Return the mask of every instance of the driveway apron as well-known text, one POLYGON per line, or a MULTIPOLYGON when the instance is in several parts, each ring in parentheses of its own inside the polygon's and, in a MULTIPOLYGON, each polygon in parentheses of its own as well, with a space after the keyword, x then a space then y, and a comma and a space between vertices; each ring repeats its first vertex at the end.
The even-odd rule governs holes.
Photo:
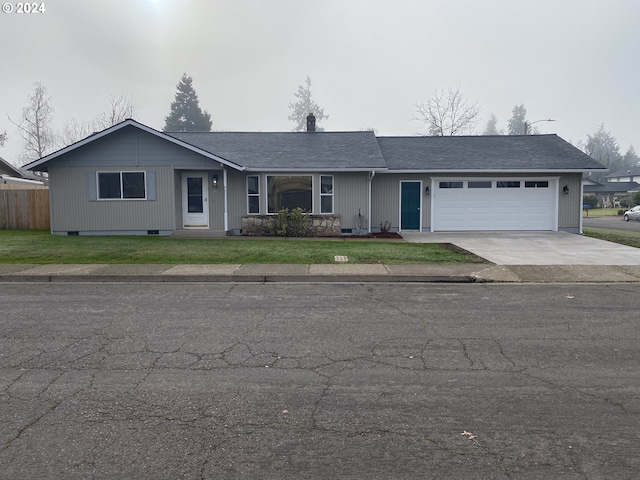
POLYGON ((640 249, 566 232, 444 232, 426 233, 402 232, 406 241, 421 243, 450 243, 470 252, 498 265, 640 265, 640 249))

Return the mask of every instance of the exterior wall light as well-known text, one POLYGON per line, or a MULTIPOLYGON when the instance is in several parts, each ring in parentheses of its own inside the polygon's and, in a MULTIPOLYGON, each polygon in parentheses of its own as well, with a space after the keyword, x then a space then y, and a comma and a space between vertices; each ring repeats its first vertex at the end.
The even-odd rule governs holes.
POLYGON ((431 187, 427 186, 425 188, 425 194, 428 196, 430 193, 430 188, 431 187))
POLYGON ((563 188, 563 193, 567 195, 569 194, 569 189, 568 185, 565 185, 563 188))
POLYGON ((218 187, 218 176, 217 174, 213 174, 211 180, 213 189, 218 187))

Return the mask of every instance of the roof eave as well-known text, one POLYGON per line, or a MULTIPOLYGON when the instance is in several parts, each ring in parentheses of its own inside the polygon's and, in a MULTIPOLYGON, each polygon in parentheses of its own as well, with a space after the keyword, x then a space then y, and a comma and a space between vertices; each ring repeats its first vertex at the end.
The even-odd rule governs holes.
POLYGON ((387 172, 388 168, 378 167, 347 168, 339 168, 341 167, 333 168, 328 167, 318 168, 290 168, 286 167, 270 168, 260 168, 246 167, 244 171, 249 172, 276 173, 282 173, 291 172, 295 173, 334 172, 373 172, 371 171, 380 172, 387 172))
POLYGON ((388 169, 385 173, 436 173, 440 174, 444 173, 448 174, 471 173, 582 173, 591 171, 602 168, 597 167, 595 168, 570 169, 554 168, 540 168, 534 169, 530 168, 526 169, 449 169, 445 168, 435 169, 388 169))

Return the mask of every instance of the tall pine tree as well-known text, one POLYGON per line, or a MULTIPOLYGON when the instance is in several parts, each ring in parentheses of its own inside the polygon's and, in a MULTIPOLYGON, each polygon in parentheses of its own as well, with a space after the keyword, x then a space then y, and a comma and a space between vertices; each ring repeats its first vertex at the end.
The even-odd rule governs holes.
MULTIPOLYGON (((514 105, 512 112, 512 116, 509 120, 508 125, 508 135, 525 135, 526 109, 524 104, 521 105, 514 105)), ((532 133, 531 131, 526 133, 532 133)))
POLYGON ((168 132, 210 132, 212 125, 210 114, 206 111, 200 110, 198 97, 192 84, 192 78, 184 73, 178 85, 174 100, 172 104, 170 113, 165 119, 165 126, 163 131, 168 132))

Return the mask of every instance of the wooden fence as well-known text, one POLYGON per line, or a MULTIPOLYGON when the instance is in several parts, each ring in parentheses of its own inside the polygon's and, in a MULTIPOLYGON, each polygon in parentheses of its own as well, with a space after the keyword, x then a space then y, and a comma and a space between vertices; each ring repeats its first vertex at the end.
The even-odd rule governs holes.
POLYGON ((49 193, 48 187, 40 186, 32 186, 26 187, 22 185, 0 185, 0 229, 17 229, 50 230, 50 216, 49 193))

